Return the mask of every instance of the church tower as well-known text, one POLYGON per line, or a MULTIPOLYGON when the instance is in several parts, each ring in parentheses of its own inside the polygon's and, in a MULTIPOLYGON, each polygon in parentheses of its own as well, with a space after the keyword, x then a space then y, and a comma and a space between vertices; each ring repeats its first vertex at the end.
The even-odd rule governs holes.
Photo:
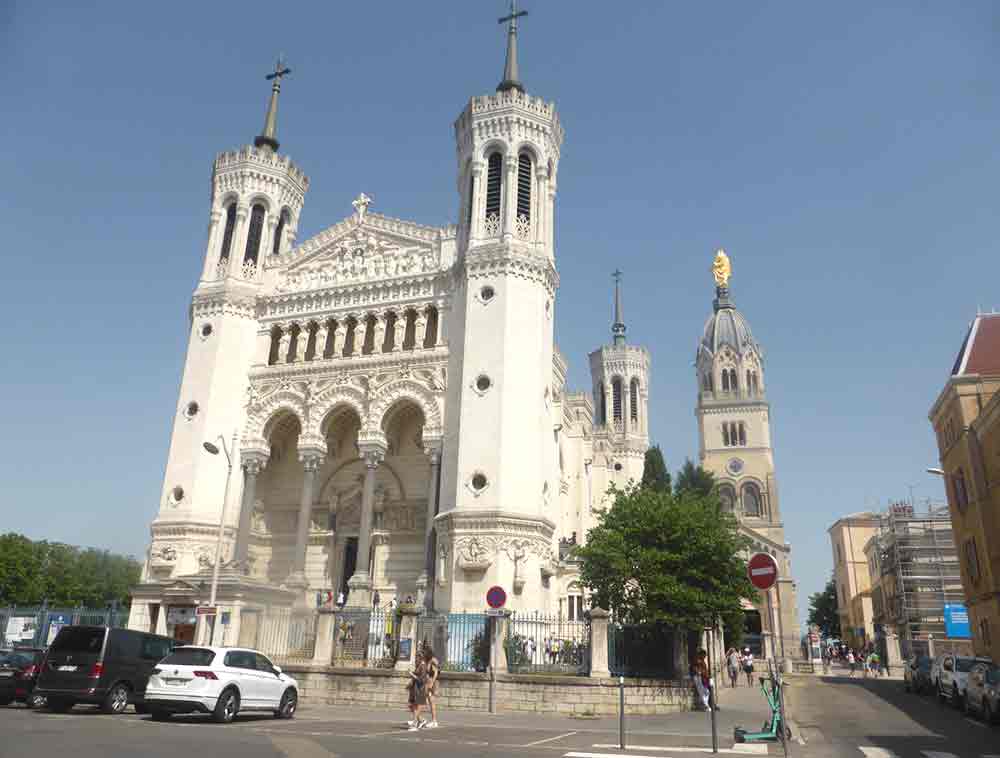
MULTIPOLYGON (((614 272, 615 284, 611 344, 605 345, 589 354, 594 400, 594 452, 592 476, 592 490, 598 498, 612 483, 621 488, 632 480, 639 482, 642 478, 645 452, 649 445, 647 400, 650 372, 650 355, 645 347, 628 344, 621 297, 621 272, 614 272)), ((594 502, 592 507, 600 507, 600 502, 594 502)))
POLYGON ((513 590, 508 604, 514 608, 546 608, 539 569, 552 549, 557 507, 556 454, 552 417, 554 297, 558 281, 554 256, 553 219, 557 175, 563 132, 554 104, 529 94, 521 80, 518 63, 518 19, 527 14, 513 7, 501 22, 507 25, 507 51, 503 76, 494 94, 473 97, 455 123, 460 210, 452 326, 449 330, 449 379, 445 446, 443 454, 440 515, 436 521, 439 553, 450 551, 455 578, 434 595, 437 606, 482 608, 485 589, 496 583, 513 590))
MULTIPOLYGON (((695 359, 698 393, 695 413, 698 420, 701 466, 715 475, 723 508, 734 514, 740 524, 742 533, 750 539, 752 552, 768 552, 776 558, 780 572, 778 587, 781 624, 771 624, 764 617, 762 625, 765 632, 773 626, 775 634, 782 633, 786 655, 797 656, 799 643, 797 613, 796 586, 791 578, 790 545, 786 543, 780 509, 770 429, 770 407, 766 393, 763 350, 753 336, 748 323, 732 301, 728 284, 731 273, 729 258, 723 250, 718 250, 713 265, 716 287, 712 313, 706 321, 695 359)), ((759 605, 763 608, 766 604, 762 596, 759 605)))
MULTIPOLYGON (((273 82, 263 130, 251 145, 217 155, 213 166, 207 243, 201 276, 190 306, 189 338, 158 515, 152 526, 153 539, 170 536, 179 522, 185 524, 185 543, 172 542, 169 557, 151 562, 157 568, 149 579, 160 580, 205 569, 214 559, 215 532, 221 513, 227 477, 226 464, 204 451, 203 442, 210 441, 221 449, 220 435, 233 459, 233 483, 239 480, 240 455, 235 448, 245 420, 247 376, 255 355, 270 336, 259 332, 255 308, 269 258, 287 250, 293 241, 309 180, 291 160, 278 152, 277 115, 281 79, 290 72, 279 61, 274 72, 266 77, 273 82), (202 532, 191 525, 204 525, 202 532)), ((233 536, 240 509, 238 487, 229 490, 228 522, 233 536)))

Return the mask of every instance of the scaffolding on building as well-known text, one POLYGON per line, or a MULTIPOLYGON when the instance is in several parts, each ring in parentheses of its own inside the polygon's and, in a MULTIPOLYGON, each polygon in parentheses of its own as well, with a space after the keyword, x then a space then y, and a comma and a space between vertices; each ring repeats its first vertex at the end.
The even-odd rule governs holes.
POLYGON ((914 651, 912 643, 932 639, 946 645, 945 604, 964 604, 959 559, 947 505, 928 503, 927 513, 917 513, 911 503, 893 504, 881 517, 878 530, 873 538, 873 549, 868 552, 874 580, 873 603, 874 621, 888 632, 896 634, 903 647, 914 651))

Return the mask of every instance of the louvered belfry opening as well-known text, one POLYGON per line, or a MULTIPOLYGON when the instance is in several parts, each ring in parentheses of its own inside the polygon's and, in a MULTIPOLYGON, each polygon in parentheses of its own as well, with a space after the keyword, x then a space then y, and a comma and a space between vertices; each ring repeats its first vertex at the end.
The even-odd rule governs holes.
POLYGON ((489 156, 487 170, 487 185, 485 211, 485 215, 487 219, 493 216, 499 217, 501 206, 503 161, 500 153, 495 152, 489 156))
POLYGON ((231 250, 236 218, 236 203, 232 201, 226 210, 226 221, 220 255, 220 260, 228 260, 231 250))
POLYGON ((616 378, 612 380, 612 402, 613 420, 616 422, 622 422, 622 383, 620 378, 616 378))
POLYGON ((531 207, 532 161, 530 156, 525 153, 521 153, 518 158, 517 214, 518 219, 522 217, 530 221, 531 217, 531 207))
POLYGON ((638 421, 638 397, 639 383, 637 379, 633 378, 630 384, 630 420, 636 424, 638 421))
POLYGON ((273 244, 272 254, 277 255, 281 253, 281 246, 285 228, 288 218, 288 210, 282 210, 275 232, 273 244))
POLYGON ((244 258, 244 263, 256 263, 257 261, 262 236, 263 226, 266 211, 263 206, 259 204, 255 204, 252 209, 248 230, 247 243, 244 258))

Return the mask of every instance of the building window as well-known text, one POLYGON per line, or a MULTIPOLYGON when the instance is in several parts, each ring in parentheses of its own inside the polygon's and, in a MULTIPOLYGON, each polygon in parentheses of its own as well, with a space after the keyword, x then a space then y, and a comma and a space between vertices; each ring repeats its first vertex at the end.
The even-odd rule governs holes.
POLYGON ((584 620, 583 596, 579 587, 575 585, 568 588, 567 603, 567 612, 568 620, 584 620))
POLYGON ((230 254, 232 243, 236 219, 236 203, 232 201, 226 210, 226 220, 220 255, 220 260, 228 260, 230 254))
POLYGON ((746 435, 745 424, 741 421, 738 426, 739 438, 739 446, 746 446, 746 435))
POLYGON ((531 217, 531 195, 532 173, 532 161, 530 156, 526 153, 521 153, 518 158, 517 212, 517 218, 521 220, 522 216, 526 221, 530 221, 531 217))
POLYGON ((728 369, 723 369, 721 379, 722 377, 722 391, 726 392, 730 391, 729 374, 728 369))
POLYGON ((974 585, 978 585, 981 575, 976 542, 974 538, 970 538, 964 542, 963 548, 966 562, 966 566, 970 581, 974 585))
POLYGON ((756 484, 752 483, 745 483, 742 488, 743 509, 747 516, 761 517, 761 501, 760 492, 756 484))
POLYGON ((735 509, 736 493, 734 487, 728 484, 724 484, 719 486, 719 497, 722 508, 725 512, 733 512, 735 509))
POLYGON ((963 513, 968 506, 968 497, 963 470, 959 467, 951 477, 952 484, 956 507, 963 513))
POLYGON ((275 232, 272 250, 272 254, 277 255, 281 253, 282 241, 289 214, 287 210, 282 210, 275 232))
POLYGON ((622 383, 621 379, 616 377, 612 381, 612 400, 613 420, 617 423, 621 423, 623 419, 622 412, 622 383))
POLYGON ((501 208, 503 163, 503 158, 499 152, 495 152, 489 156, 487 166, 487 182, 485 212, 485 218, 489 224, 493 218, 499 232, 499 219, 501 208))
POLYGON ((600 382, 597 389, 598 415, 599 423, 603 425, 607 425, 606 402, 606 396, 605 387, 602 382, 600 382))
POLYGON ((259 204, 255 204, 252 209, 248 231, 247 242, 244 258, 244 263, 256 263, 258 257, 261 240, 264 221, 266 211, 263 206, 259 204))
POLYGON ((638 423, 639 412, 638 408, 639 400, 638 396, 639 392, 639 383, 637 379, 633 378, 630 383, 630 420, 634 423, 638 423))
POLYGON ((729 423, 727 422, 722 424, 723 443, 726 447, 730 446, 729 423))

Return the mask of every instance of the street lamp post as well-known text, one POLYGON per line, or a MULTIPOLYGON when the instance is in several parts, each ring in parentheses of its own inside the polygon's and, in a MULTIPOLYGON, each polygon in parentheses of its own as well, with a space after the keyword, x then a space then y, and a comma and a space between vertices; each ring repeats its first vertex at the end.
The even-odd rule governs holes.
MULTIPOLYGON (((230 484, 232 476, 232 457, 236 451, 237 434, 234 429, 231 445, 228 449, 221 434, 217 438, 226 457, 227 463, 227 474, 221 511, 210 591, 209 607, 215 608, 224 534, 226 519, 230 484)), ((220 448, 211 442, 203 442, 203 448, 212 455, 218 455, 220 448)), ((209 636, 208 644, 212 644, 214 640, 214 632, 217 625, 217 615, 212 620, 211 632, 209 636)), ((202 635, 204 645, 204 631, 202 635)))

